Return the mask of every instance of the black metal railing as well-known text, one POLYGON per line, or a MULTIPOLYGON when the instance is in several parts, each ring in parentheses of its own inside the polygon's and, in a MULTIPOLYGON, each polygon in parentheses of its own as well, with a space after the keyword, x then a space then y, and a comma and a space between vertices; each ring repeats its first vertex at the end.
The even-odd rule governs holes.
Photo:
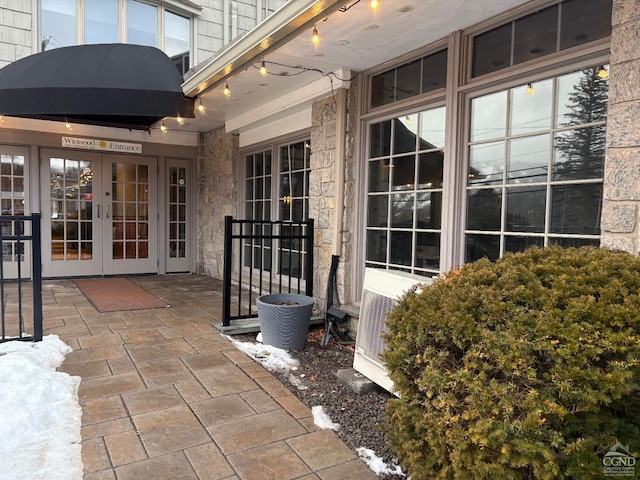
POLYGON ((1 330, 0 342, 13 340, 42 341, 43 332, 42 289, 41 234, 40 221, 41 215, 37 212, 29 216, 7 215, 0 215, 0 250, 2 257, 0 264, 0 289, 1 312, 0 324, 1 330), (31 316, 33 323, 32 333, 27 331, 25 320, 26 316, 31 316), (26 286, 31 283, 31 299, 26 286), (29 258, 30 264, 22 265, 29 258), (27 224, 31 227, 26 229, 27 224))
POLYGON ((313 297, 313 251, 314 221, 310 219, 306 221, 297 221, 241 220, 226 216, 225 221, 222 325, 230 326, 232 320, 258 317, 255 307, 255 298, 268 293, 301 293, 313 297), (232 313, 232 302, 236 308, 232 313))

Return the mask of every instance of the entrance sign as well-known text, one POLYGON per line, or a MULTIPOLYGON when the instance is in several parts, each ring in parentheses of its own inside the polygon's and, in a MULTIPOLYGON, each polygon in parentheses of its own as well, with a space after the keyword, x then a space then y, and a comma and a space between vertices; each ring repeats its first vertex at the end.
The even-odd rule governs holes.
POLYGON ((114 141, 93 139, 70 137, 66 137, 62 136, 62 147, 71 148, 79 148, 104 151, 140 154, 142 153, 142 144, 119 142, 114 141))

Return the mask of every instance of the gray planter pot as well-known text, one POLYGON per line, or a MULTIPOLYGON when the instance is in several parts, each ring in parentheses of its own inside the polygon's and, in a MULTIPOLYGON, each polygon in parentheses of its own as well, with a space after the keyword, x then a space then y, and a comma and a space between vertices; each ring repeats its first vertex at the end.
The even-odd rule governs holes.
POLYGON ((304 350, 307 336, 314 303, 313 298, 305 295, 282 293, 260 296, 256 301, 257 310, 264 344, 283 349, 304 350))

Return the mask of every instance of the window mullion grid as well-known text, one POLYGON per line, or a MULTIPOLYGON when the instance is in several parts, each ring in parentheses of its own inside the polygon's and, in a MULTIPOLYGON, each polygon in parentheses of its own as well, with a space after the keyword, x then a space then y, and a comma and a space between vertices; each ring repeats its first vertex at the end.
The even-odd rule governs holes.
MULTIPOLYGON (((411 268, 411 273, 415 273, 416 263, 415 261, 417 248, 418 208, 418 184, 419 180, 418 176, 419 166, 419 156, 417 152, 418 147, 416 144, 414 155, 414 171, 413 194, 413 203, 412 234, 411 232, 412 238, 411 245, 412 245, 410 262, 411 268)), ((418 115, 417 128, 420 133, 420 115, 418 115)), ((416 141, 419 136, 420 135, 416 135, 416 141)))
MULTIPOLYGON (((393 191, 392 186, 394 181, 395 167, 395 159, 393 147, 395 136, 395 122, 392 121, 390 127, 390 148, 389 153, 390 157, 389 164, 390 169, 387 190, 388 205, 387 214, 387 222, 386 226, 387 234, 386 250, 385 255, 385 266, 388 267, 391 263, 391 239, 392 231, 393 191)), ((394 99, 395 97, 395 82, 394 84, 394 99)), ((397 75, 397 71, 394 75, 397 75)))

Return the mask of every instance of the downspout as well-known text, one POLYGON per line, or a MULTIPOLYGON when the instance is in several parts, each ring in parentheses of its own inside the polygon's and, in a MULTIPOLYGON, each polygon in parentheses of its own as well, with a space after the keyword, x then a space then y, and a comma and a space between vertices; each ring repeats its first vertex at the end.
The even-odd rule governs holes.
POLYGON ((336 103, 336 133, 335 156, 335 178, 334 201, 334 223, 332 231, 332 255, 340 257, 342 250, 342 240, 345 198, 344 200, 345 182, 345 165, 347 110, 347 91, 344 87, 337 90, 335 97, 336 103))

